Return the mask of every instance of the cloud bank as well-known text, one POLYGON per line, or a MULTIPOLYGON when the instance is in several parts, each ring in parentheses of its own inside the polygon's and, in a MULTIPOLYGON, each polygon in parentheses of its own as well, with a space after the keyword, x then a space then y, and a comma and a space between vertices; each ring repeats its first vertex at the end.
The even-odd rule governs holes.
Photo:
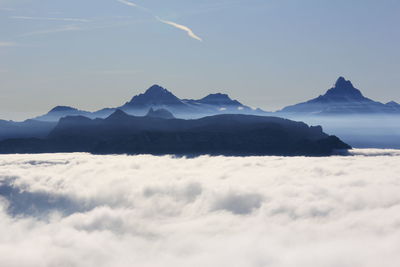
POLYGON ((146 156, 97 156, 85 154, 23 155, 0 155, 0 263, 5 266, 147 266, 282 266, 286 267, 309 266, 327 267, 360 266, 367 267, 396 266, 400 260, 398 249, 400 245, 400 155, 399 151, 355 150, 350 157, 309 158, 303 157, 200 157, 194 159, 146 156))

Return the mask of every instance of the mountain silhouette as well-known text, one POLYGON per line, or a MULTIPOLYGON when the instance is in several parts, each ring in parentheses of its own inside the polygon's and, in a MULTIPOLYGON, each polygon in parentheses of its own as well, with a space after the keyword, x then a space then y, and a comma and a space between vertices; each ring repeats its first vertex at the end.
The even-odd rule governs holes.
POLYGON ((321 127, 310 127, 304 123, 275 117, 268 117, 249 115, 231 114, 210 116, 195 120, 173 119, 168 119, 145 116, 141 117, 129 115, 121 110, 117 110, 106 119, 91 119, 81 116, 62 117, 57 125, 45 139, 11 139, 0 142, 0 153, 88 152, 98 154, 156 154, 201 155, 205 154, 218 155, 302 155, 318 156, 330 155, 339 149, 349 149, 350 147, 335 136, 330 136, 324 133, 321 127))
POLYGON ((56 122, 61 118, 67 116, 89 116, 92 114, 91 113, 87 111, 79 110, 75 108, 67 106, 57 106, 52 109, 46 114, 33 118, 33 120, 42 121, 52 122, 56 122))
POLYGON ((218 105, 237 106, 243 106, 241 103, 235 100, 233 100, 226 94, 217 93, 215 94, 210 94, 207 96, 199 100, 197 100, 198 103, 202 103, 212 105, 218 105))
POLYGON ((142 94, 135 96, 128 102, 124 105, 118 108, 125 111, 129 113, 134 113, 139 114, 137 113, 147 112, 151 108, 168 108, 172 110, 176 110, 179 112, 182 110, 186 110, 187 106, 176 96, 166 89, 158 85, 153 85, 142 94))
POLYGON ((149 108, 158 109, 166 109, 173 113, 175 117, 184 118, 198 118, 211 115, 224 114, 255 114, 259 115, 263 114, 266 115, 267 113, 260 110, 253 110, 247 106, 243 105, 239 102, 230 98, 227 94, 218 93, 209 95, 201 99, 196 100, 190 99, 180 99, 166 89, 158 85, 152 85, 145 93, 137 95, 124 105, 118 108, 132 115, 145 115, 149 108))
POLYGON ((322 96, 321 99, 323 98, 326 100, 330 99, 329 100, 338 102, 355 101, 370 101, 372 100, 366 98, 362 95, 361 91, 355 88, 351 82, 347 80, 343 77, 339 77, 336 82, 334 87, 328 90, 325 95, 322 96))
POLYGON ((163 109, 167 110, 172 113, 175 117, 184 118, 200 118, 206 116, 221 114, 241 114, 268 115, 269 113, 260 109, 254 110, 249 107, 244 105, 237 101, 232 99, 226 94, 218 93, 209 95, 199 100, 187 99, 180 99, 168 90, 158 85, 153 85, 143 93, 135 96, 132 99, 121 106, 113 108, 106 108, 93 112, 79 110, 73 107, 63 106, 58 106, 52 109, 46 114, 33 118, 35 120, 56 122, 63 117, 70 116, 85 116, 92 119, 99 118, 105 118, 118 109, 122 110, 130 115, 141 116, 145 116, 150 109, 156 110, 163 109))
POLYGON ((333 88, 329 89, 325 94, 313 99, 309 101, 286 107, 279 111, 279 113, 299 114, 300 115, 304 114, 317 115, 343 115, 366 114, 391 114, 396 113, 400 114, 400 106, 393 102, 385 104, 372 100, 364 96, 359 89, 355 88, 351 82, 342 77, 339 77, 336 82, 333 88))
MULTIPOLYGON (((68 116, 84 116, 90 118, 105 118, 118 109, 122 110, 130 115, 141 116, 145 116, 152 107, 154 110, 165 109, 172 113, 176 117, 190 119, 213 115, 226 114, 273 115, 274 113, 265 111, 261 109, 253 109, 243 104, 236 100, 231 99, 227 94, 218 93, 210 94, 203 98, 199 99, 180 99, 168 90, 158 85, 153 85, 143 93, 135 96, 123 105, 115 108, 106 108, 93 112, 86 111, 66 106, 58 106, 52 109, 46 114, 33 118, 33 120, 52 122, 57 122, 60 118, 68 116)), ((305 102, 285 107, 281 110, 277 111, 276 115, 281 116, 284 114, 334 115, 375 114, 400 114, 400 105, 394 101, 384 104, 370 99, 364 96, 359 89, 355 88, 352 83, 343 77, 339 77, 334 86, 323 95, 305 102)))

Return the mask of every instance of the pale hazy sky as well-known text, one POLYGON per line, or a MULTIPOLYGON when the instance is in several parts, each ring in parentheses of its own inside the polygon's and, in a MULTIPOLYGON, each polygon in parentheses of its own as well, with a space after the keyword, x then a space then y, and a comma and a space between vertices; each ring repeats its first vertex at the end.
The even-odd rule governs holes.
POLYGON ((55 105, 68 105, 87 110, 94 110, 108 106, 118 106, 155 83, 160 84, 182 98, 200 98, 211 92, 224 92, 250 106, 272 110, 317 96, 330 87, 340 74, 349 79, 369 97, 385 102, 391 100, 400 101, 399 73, 400 69, 400 1, 392 0, 170 0, 0 0, 0 119, 21 119, 46 112, 55 105))

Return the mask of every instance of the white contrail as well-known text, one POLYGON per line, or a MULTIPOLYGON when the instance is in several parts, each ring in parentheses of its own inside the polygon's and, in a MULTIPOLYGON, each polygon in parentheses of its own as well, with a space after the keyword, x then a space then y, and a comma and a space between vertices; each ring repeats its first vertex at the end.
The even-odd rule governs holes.
POLYGON ((127 0, 117 0, 117 1, 126 5, 134 7, 138 7, 138 5, 134 3, 127 0))
POLYGON ((134 3, 127 0, 115 0, 126 5, 137 8, 141 9, 152 15, 156 20, 160 22, 174 27, 181 30, 185 31, 188 35, 190 37, 194 39, 199 41, 203 41, 202 38, 201 38, 194 33, 189 27, 170 21, 163 20, 156 16, 149 10, 134 3))
POLYGON ((195 34, 189 27, 179 24, 178 24, 174 22, 163 20, 157 17, 155 18, 162 23, 169 25, 170 25, 176 28, 184 31, 187 32, 188 36, 199 41, 203 41, 200 37, 195 34))
POLYGON ((64 18, 46 17, 38 17, 20 16, 11 16, 10 18, 14 19, 29 20, 39 20, 56 21, 60 21, 77 22, 89 22, 91 21, 87 19, 77 18, 64 18))
POLYGON ((63 32, 76 31, 82 30, 82 28, 75 25, 68 25, 58 28, 46 30, 41 30, 27 33, 19 35, 19 37, 33 36, 37 35, 41 35, 57 33, 63 32))

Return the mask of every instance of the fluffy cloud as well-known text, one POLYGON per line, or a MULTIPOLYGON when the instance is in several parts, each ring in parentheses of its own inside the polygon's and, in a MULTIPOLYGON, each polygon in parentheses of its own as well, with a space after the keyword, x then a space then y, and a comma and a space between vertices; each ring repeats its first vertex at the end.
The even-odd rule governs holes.
POLYGON ((321 158, 291 157, 202 157, 191 159, 184 158, 144 156, 97 156, 84 154, 28 155, 0 155, 0 263, 5 266, 219 266, 341 266, 396 266, 400 259, 397 249, 400 245, 400 152, 395 150, 354 150, 354 156, 321 158))

